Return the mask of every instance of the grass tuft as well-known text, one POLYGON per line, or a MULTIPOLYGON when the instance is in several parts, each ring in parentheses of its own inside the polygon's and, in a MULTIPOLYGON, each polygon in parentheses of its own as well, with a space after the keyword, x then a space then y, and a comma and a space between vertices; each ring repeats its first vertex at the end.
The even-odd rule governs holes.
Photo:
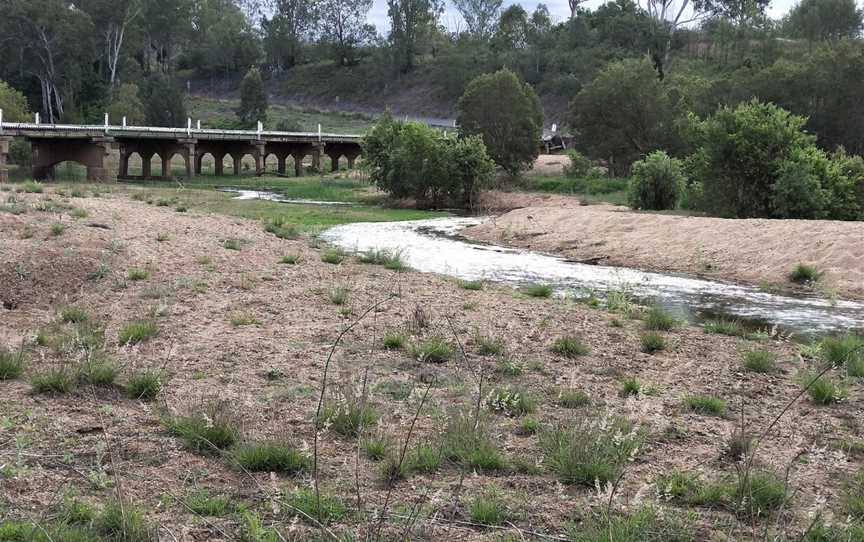
POLYGON ((495 389, 489 393, 486 399, 486 406, 491 410, 504 413, 509 416, 514 416, 518 417, 536 411, 536 400, 521 390, 511 389, 495 389))
POLYGON ((285 255, 280 258, 279 262, 280 264, 293 265, 299 264, 301 260, 300 256, 292 254, 288 254, 290 255, 285 255))
POLYGON ((185 415, 167 416, 161 422, 171 434, 180 438, 188 449, 201 454, 217 453, 221 450, 226 450, 235 444, 239 439, 241 434, 239 421, 228 403, 215 401, 208 404, 204 404, 185 415))
POLYGON ((11 380, 20 377, 23 372, 27 359, 26 355, 23 348, 16 352, 11 351, 5 347, 0 346, 0 381, 5 380, 11 380))
POLYGON ((464 467, 481 471, 500 471, 506 468, 504 457, 498 449, 486 423, 486 419, 481 416, 475 427, 475 419, 473 413, 468 411, 459 411, 449 417, 444 433, 443 454, 447 459, 464 467))
POLYGON ((410 352, 413 357, 419 361, 431 363, 443 363, 449 360, 452 355, 452 350, 448 342, 443 337, 433 337, 416 345, 412 345, 410 352))
POLYGON ((571 389, 561 390, 558 395, 556 401, 558 405, 564 408, 573 409, 582 407, 590 404, 590 398, 588 394, 581 390, 571 389))
POLYGON ((661 334, 654 332, 649 332, 642 335, 640 339, 641 349, 642 352, 648 354, 653 354, 667 349, 667 343, 665 338, 661 334))
POLYGON ((702 414, 714 416, 722 416, 726 410, 726 404, 724 400, 716 397, 704 395, 689 395, 684 399, 684 403, 691 411, 702 414))
POLYGON ((131 281, 135 281, 146 280, 149 276, 149 271, 145 269, 138 268, 132 267, 127 270, 127 279, 131 281))
POLYGON ((721 318, 721 319, 712 320, 705 322, 704 329, 706 333, 717 334, 738 337, 744 336, 745 332, 743 327, 740 322, 721 318))
POLYGON ((231 451, 231 456, 236 463, 244 469, 251 472, 272 472, 291 475, 307 471, 311 466, 310 458, 296 448, 284 442, 277 440, 248 441, 241 444, 231 451))
POLYGON ((344 251, 340 249, 336 248, 328 249, 321 253, 321 262, 337 265, 341 264, 344 260, 346 256, 344 251))
POLYGON ((297 515, 303 520, 307 521, 310 517, 324 525, 341 520, 348 512, 347 507, 336 497, 322 493, 319 498, 313 490, 307 489, 300 489, 288 496, 287 503, 291 509, 297 510, 303 513, 297 515))
POLYGON ((536 298, 549 298, 552 294, 552 288, 550 285, 535 283, 530 284, 526 284, 519 289, 525 296, 536 298))
POLYGON ((507 510, 505 504, 499 494, 493 491, 489 491, 481 495, 474 497, 468 504, 468 510, 469 516, 473 522, 485 525, 495 526, 503 524, 507 518, 507 510))
POLYGON ((819 351, 823 360, 831 364, 835 367, 841 367, 845 368, 849 376, 858 378, 864 376, 864 337, 854 334, 848 334, 838 337, 830 337, 823 339, 820 343, 820 347, 819 351))
POLYGON ((208 490, 195 490, 190 496, 186 498, 185 503, 194 513, 207 517, 220 517, 226 515, 231 507, 231 500, 226 496, 217 495, 213 497, 208 490))
POLYGON ((815 266, 813 266, 799 263, 789 274, 789 280, 798 284, 809 284, 817 282, 821 278, 822 272, 821 274, 815 266))
POLYGON ((645 316, 645 324, 647 329, 655 331, 668 331, 674 328, 679 323, 671 313, 659 306, 652 306, 645 316))
POLYGON ((551 347, 551 351, 554 353, 569 359, 573 359, 577 357, 586 355, 590 353, 590 348, 582 342, 580 338, 573 336, 566 336, 556 340, 551 347))
POLYGON ((31 384, 33 392, 42 394, 51 393, 67 393, 73 391, 77 386, 77 378, 73 370, 66 366, 50 367, 47 371, 35 375, 31 380, 31 384))
POLYGON ((151 320, 135 320, 124 325, 121 329, 119 335, 118 340, 121 345, 132 344, 132 345, 144 342, 158 335, 159 331, 157 323, 151 320))
POLYGON ((66 323, 82 323, 88 321, 88 314, 82 307, 76 306, 66 306, 60 309, 60 319, 66 323))
POLYGON ((483 289, 485 284, 483 280, 459 280, 457 284, 463 289, 473 291, 479 291, 483 289))
POLYGON ((163 378, 161 371, 147 370, 134 373, 129 379, 125 388, 126 395, 133 399, 148 401, 154 400, 161 390, 163 378))
POLYGON ((392 350, 398 350, 404 348, 406 340, 404 335, 400 333, 396 332, 389 332, 384 335, 383 340, 383 345, 385 349, 392 350))
POLYGON ((749 350, 744 353, 742 365, 748 371, 758 373, 770 373, 776 371, 775 361, 775 357, 771 352, 764 350, 749 350))
MULTIPOLYGON (((837 384, 827 375, 823 375, 810 385, 807 392, 812 402, 819 405, 828 405, 842 400, 845 396, 845 390, 837 384)), ((817 375, 811 372, 803 372, 799 379, 803 387, 810 384, 817 375)))

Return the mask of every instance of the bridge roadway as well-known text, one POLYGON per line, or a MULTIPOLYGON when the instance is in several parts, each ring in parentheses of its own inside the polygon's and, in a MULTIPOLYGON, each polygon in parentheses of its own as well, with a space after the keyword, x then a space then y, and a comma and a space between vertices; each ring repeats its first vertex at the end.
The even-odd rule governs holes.
POLYGON ((268 131, 223 130, 192 128, 176 128, 93 125, 64 125, 0 122, 0 183, 8 180, 8 158, 10 142, 16 137, 26 138, 31 143, 33 179, 49 179, 53 177, 55 165, 71 160, 87 167, 87 180, 102 181, 121 179, 171 179, 171 167, 164 167, 178 154, 185 162, 185 178, 191 178, 202 173, 203 158, 209 154, 215 160, 215 176, 225 175, 223 164, 226 156, 232 156, 234 175, 240 175, 243 156, 250 155, 254 159, 256 174, 264 173, 266 160, 271 155, 276 156, 279 174, 285 174, 287 158, 293 157, 295 175, 302 176, 304 159, 311 156, 313 169, 319 170, 322 153, 330 158, 332 171, 338 171, 341 158, 345 157, 349 168, 353 168, 356 159, 361 153, 361 136, 323 133, 303 133, 268 131), (141 158, 141 175, 133 176, 129 174, 129 160, 136 153, 141 158), (161 176, 151 175, 151 162, 154 156, 159 156, 163 165, 161 176))

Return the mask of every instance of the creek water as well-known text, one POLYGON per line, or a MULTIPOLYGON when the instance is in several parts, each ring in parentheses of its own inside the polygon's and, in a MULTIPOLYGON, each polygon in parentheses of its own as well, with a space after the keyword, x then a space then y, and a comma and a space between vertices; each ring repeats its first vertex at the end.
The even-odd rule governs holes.
MULTIPOLYGON (((693 324, 719 318, 737 319, 753 328, 776 328, 803 338, 842 332, 864 330, 864 303, 846 300, 828 300, 813 296, 797 296, 768 293, 752 287, 726 282, 706 280, 683 275, 645 272, 634 269, 572 262, 560 257, 531 251, 472 242, 460 236, 460 230, 481 223, 483 218, 448 217, 428 220, 345 224, 330 228, 321 234, 323 240, 349 251, 387 250, 399 252, 405 264, 416 270, 452 276, 464 280, 484 280, 517 287, 532 283, 548 284, 558 296, 603 297, 612 292, 626 291, 639 301, 658 304, 693 324)), ((237 199, 260 199, 295 204, 330 205, 347 205, 343 202, 328 202, 287 198, 270 191, 225 188, 220 189, 238 194, 237 199)))
POLYGON ((347 250, 364 251, 376 249, 398 251, 407 265, 419 271, 443 274, 467 280, 486 280, 516 287, 530 283, 543 283, 551 286, 556 295, 591 296, 603 297, 610 292, 626 290, 637 300, 662 305, 680 317, 695 323, 717 318, 738 319, 756 328, 774 327, 805 337, 864 329, 864 304, 845 300, 830 300, 814 297, 781 295, 764 292, 752 287, 679 275, 645 272, 633 269, 571 262, 559 257, 530 251, 469 242, 458 234, 466 227, 480 223, 483 219, 454 217, 417 221, 345 224, 328 229, 322 234, 323 240, 347 250))
POLYGON ((219 187, 216 191, 238 194, 234 199, 241 200, 264 200, 284 203, 295 204, 316 205, 329 206, 354 205, 350 202, 322 201, 305 199, 289 198, 275 192, 258 190, 236 188, 230 187, 219 187))

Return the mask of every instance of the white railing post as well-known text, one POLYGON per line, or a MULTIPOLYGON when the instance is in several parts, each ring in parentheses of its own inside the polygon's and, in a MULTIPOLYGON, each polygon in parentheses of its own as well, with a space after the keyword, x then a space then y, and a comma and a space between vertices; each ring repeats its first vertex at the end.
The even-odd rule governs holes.
POLYGON ((104 115, 104 130, 106 134, 108 133, 109 129, 109 114, 106 112, 104 115))
POLYGON ((3 110, 4 109, 0 108, 0 134, 2 134, 3 130, 3 110))
POLYGON ((197 120, 197 130, 200 131, 201 129, 201 119, 197 120))
POLYGON ((261 121, 258 121, 257 124, 257 135, 258 139, 261 139, 262 136, 261 136, 263 129, 263 125, 261 121))
POLYGON ((191 137, 192 123, 191 117, 187 117, 187 137, 191 137))
POLYGON ((318 139, 320 143, 322 139, 322 128, 320 122, 318 125, 318 139))
POLYGON ((37 112, 35 114, 35 124, 40 124, 40 114, 41 113, 37 112))

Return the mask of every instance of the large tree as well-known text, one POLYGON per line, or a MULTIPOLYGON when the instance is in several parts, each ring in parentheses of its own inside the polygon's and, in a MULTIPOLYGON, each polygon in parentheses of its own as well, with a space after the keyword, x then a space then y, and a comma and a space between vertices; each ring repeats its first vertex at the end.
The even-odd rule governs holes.
POLYGON ((468 28, 470 34, 479 40, 487 40, 492 34, 501 9, 502 0, 452 0, 455 6, 464 20, 468 28))
POLYGON ((390 41, 394 52, 394 58, 397 68, 404 73, 410 71, 414 68, 414 60, 419 51, 420 45, 423 39, 428 36, 443 8, 442 0, 388 0, 388 13, 391 23, 390 41))
POLYGON ((338 63, 343 66, 354 63, 355 49, 369 36, 369 29, 365 22, 366 16, 373 4, 373 0, 320 0, 317 4, 317 18, 322 39, 333 47, 338 63))
POLYGON ((470 82, 458 104, 458 123, 461 134, 481 136, 491 158, 506 171, 514 176, 525 170, 530 169, 538 155, 543 125, 543 113, 538 96, 528 84, 522 81, 510 70, 504 69, 497 72, 482 75, 470 82))
POLYGON ((298 61, 301 55, 302 46, 305 40, 310 37, 315 25, 315 16, 314 3, 307 0, 276 0, 273 17, 262 19, 262 29, 264 33, 264 44, 269 63, 278 70, 293 67, 298 61))
POLYGON ((248 70, 241 83, 240 88, 240 105, 236 113, 243 127, 248 128, 254 127, 258 121, 266 123, 268 104, 268 99, 264 87, 260 72, 256 66, 248 70))
POLYGON ((103 45, 103 55, 109 88, 112 92, 118 77, 119 62, 123 53, 129 29, 136 23, 144 8, 144 0, 84 0, 76 3, 90 15, 95 27, 100 34, 103 45))
POLYGON ((812 42, 856 37, 860 34, 862 27, 862 12, 857 9, 855 0, 803 0, 790 11, 786 23, 787 28, 793 36, 804 38, 812 42))

